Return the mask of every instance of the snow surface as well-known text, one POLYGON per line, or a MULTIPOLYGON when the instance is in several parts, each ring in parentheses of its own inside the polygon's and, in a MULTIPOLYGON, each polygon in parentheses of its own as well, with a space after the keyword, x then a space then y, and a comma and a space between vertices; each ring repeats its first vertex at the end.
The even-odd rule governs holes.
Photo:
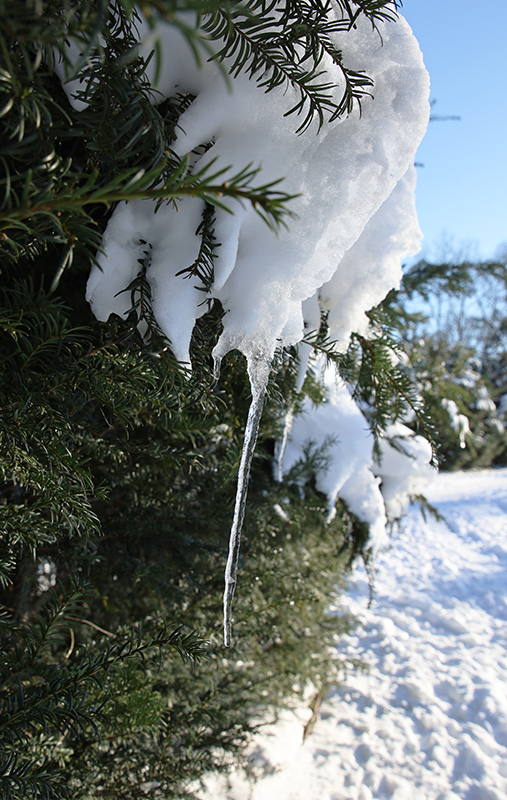
POLYGON ((375 604, 368 610, 368 588, 362 568, 355 571, 353 588, 331 612, 352 611, 360 621, 359 627, 337 645, 338 658, 359 658, 369 665, 369 672, 349 671, 342 683, 323 703, 313 731, 302 745, 302 729, 310 713, 305 707, 285 714, 280 722, 261 733, 251 748, 251 758, 266 775, 254 786, 237 774, 230 779, 210 777, 204 800, 370 800, 377 797, 404 800, 504 800, 507 796, 507 469, 440 474, 426 492, 428 498, 447 519, 449 526, 429 518, 425 523, 418 509, 412 508, 393 538, 391 550, 378 554, 375 604))

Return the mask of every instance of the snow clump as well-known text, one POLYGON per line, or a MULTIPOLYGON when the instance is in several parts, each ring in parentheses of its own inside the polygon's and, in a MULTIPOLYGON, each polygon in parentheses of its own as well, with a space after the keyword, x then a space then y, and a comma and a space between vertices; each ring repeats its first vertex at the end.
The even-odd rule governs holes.
POLYGON ((335 366, 331 365, 324 370, 323 382, 327 391, 327 401, 319 405, 306 398, 301 415, 294 417, 286 445, 279 457, 278 474, 285 475, 308 454, 323 454, 315 469, 315 487, 328 496, 328 522, 334 517, 336 499, 341 498, 352 513, 369 526, 368 548, 374 553, 387 543, 386 523, 401 517, 407 510, 410 497, 420 493, 425 485, 433 479, 437 471, 430 465, 433 449, 423 436, 414 436, 412 431, 400 422, 390 425, 386 431, 386 438, 380 440, 380 459, 373 455, 373 437, 365 418, 351 396, 348 388, 336 373, 335 366))
POLYGON ((285 475, 308 454, 322 454, 315 470, 316 488, 328 497, 328 522, 334 517, 336 500, 340 497, 357 517, 369 525, 369 545, 375 550, 385 542, 386 513, 380 487, 380 479, 373 474, 373 437, 365 418, 352 398, 346 385, 337 375, 332 364, 324 370, 323 381, 327 391, 327 401, 317 406, 309 398, 305 399, 302 413, 293 419, 289 438, 280 459, 280 474, 285 475))
POLYGON ((432 459, 432 448, 428 441, 420 435, 414 435, 412 431, 401 422, 396 422, 386 428, 385 437, 380 440, 380 456, 373 468, 374 473, 380 477, 382 482, 382 493, 388 519, 393 520, 401 518, 406 512, 408 508, 410 497, 421 493, 423 487, 435 478, 436 470, 430 463, 432 459))
MULTIPOLYGON (((178 91, 190 91, 197 96, 179 120, 180 131, 172 149, 182 157, 204 143, 214 143, 198 162, 199 170, 217 159, 212 169, 231 166, 225 180, 251 164, 262 166, 257 185, 284 178, 282 188, 290 194, 300 194, 289 207, 298 216, 276 235, 251 207, 229 198, 226 202, 232 214, 217 207, 215 233, 221 245, 216 254, 214 283, 207 297, 218 299, 225 310, 224 328, 214 354, 219 358, 235 347, 246 355, 252 381, 265 376, 277 345, 294 345, 303 338, 303 303, 326 284, 322 300, 343 330, 343 340, 358 318, 400 280, 396 233, 379 227, 379 237, 389 239, 398 257, 379 262, 368 260, 368 269, 343 258, 408 169, 427 125, 429 82, 417 42, 402 17, 395 23, 379 23, 378 33, 367 19, 360 17, 352 31, 334 34, 334 44, 342 51, 345 64, 353 69, 363 70, 374 79, 374 99, 367 98, 347 117, 325 124, 319 131, 317 119, 302 136, 295 135, 296 118, 283 116, 298 100, 292 86, 279 87, 267 93, 244 74, 227 83, 213 61, 200 70, 189 67, 189 59, 172 58, 185 47, 178 31, 165 24, 160 26, 163 55, 162 78, 157 88, 162 98, 178 91)), ((163 205, 155 215, 155 201, 143 200, 120 204, 105 231, 104 252, 89 279, 87 297, 97 318, 106 320, 110 313, 126 314, 130 307, 128 293, 118 295, 136 276, 145 241, 151 245, 151 262, 146 273, 152 289, 155 316, 181 362, 189 362, 189 342, 195 320, 207 308, 195 282, 176 275, 197 258, 200 240, 195 234, 205 205, 200 199, 184 198, 177 206, 163 205)), ((330 60, 322 65, 336 84, 335 99, 339 103, 345 87, 341 70, 330 60)), ((407 253, 413 250, 420 234, 416 224, 412 231, 407 253)), ((398 193, 409 192, 410 176, 398 193)), ((373 236, 364 249, 375 247, 373 236)))
POLYGON ((448 414, 450 418, 451 426, 459 435, 460 446, 463 450, 466 446, 466 435, 470 433, 469 420, 467 416, 460 413, 456 402, 448 398, 443 398, 441 404, 448 414))

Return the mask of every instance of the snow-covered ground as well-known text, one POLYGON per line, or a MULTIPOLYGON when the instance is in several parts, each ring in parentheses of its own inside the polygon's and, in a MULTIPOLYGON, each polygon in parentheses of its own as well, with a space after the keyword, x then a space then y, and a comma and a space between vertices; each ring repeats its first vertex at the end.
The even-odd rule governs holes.
POLYGON ((370 611, 365 573, 358 569, 352 591, 341 603, 359 617, 361 625, 339 645, 339 655, 362 659, 370 665, 369 673, 349 672, 340 687, 323 703, 311 735, 302 743, 305 711, 286 713, 279 724, 262 732, 251 753, 266 775, 253 785, 240 775, 210 780, 207 800, 370 800, 377 797, 398 800, 495 800, 507 799, 507 469, 439 475, 425 495, 447 519, 449 527, 430 518, 424 521, 418 509, 412 508, 393 538, 392 549, 377 556, 376 602, 370 611))

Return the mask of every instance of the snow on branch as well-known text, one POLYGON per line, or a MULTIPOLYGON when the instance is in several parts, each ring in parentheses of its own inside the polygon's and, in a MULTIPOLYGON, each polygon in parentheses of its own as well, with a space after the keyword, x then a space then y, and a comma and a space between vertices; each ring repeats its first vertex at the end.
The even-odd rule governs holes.
MULTIPOLYGON (((106 320, 111 312, 126 316, 130 309, 128 294, 121 291, 135 279, 146 243, 151 247, 146 276, 152 291, 153 313, 180 361, 189 363, 189 345, 195 321, 206 309, 202 296, 220 301, 224 310, 223 331, 213 354, 217 362, 233 348, 245 354, 255 397, 264 389, 276 346, 296 345, 304 336, 303 302, 320 300, 345 347, 351 331, 363 325, 364 313, 400 281, 400 258, 417 249, 420 235, 413 206, 414 176, 409 170, 429 119, 429 80, 416 39, 404 19, 391 20, 396 3, 311 3, 312 10, 325 8, 325 16, 313 14, 318 39, 312 43, 306 30, 295 28, 289 56, 279 23, 288 8, 302 9, 302 3, 272 3, 264 29, 261 15, 255 25, 243 9, 255 12, 259 4, 239 6, 226 22, 210 17, 203 27, 226 43, 198 70, 190 44, 178 28, 160 23, 157 33, 160 60, 158 83, 153 85, 161 99, 186 91, 196 97, 179 117, 177 138, 171 146, 175 156, 192 164, 194 171, 221 170, 220 181, 224 186, 247 170, 250 191, 276 185, 284 190, 291 216, 287 226, 274 231, 257 212, 256 204, 229 193, 182 196, 176 205, 145 198, 119 204, 105 231, 103 249, 90 276, 87 297, 97 318, 106 320), (202 263, 206 203, 215 205, 212 232, 217 246, 208 251, 204 272, 193 265, 202 263), (292 113, 304 114, 299 137, 296 133, 292 113), (343 11, 354 6, 353 19, 343 25, 343 11), (254 39, 272 61, 257 58, 254 39), (220 59, 232 79, 226 80, 217 63, 220 59), (273 30, 277 31, 278 45, 274 45, 273 30)), ((373 490, 381 523, 383 513, 375 493, 378 480, 364 474, 364 491, 373 490)), ((226 630, 230 630, 232 592, 228 591, 226 630)), ((227 564, 233 590, 236 567, 227 564)), ((246 486, 248 465, 238 482, 246 486)), ((240 525, 234 547, 239 550, 240 525)))

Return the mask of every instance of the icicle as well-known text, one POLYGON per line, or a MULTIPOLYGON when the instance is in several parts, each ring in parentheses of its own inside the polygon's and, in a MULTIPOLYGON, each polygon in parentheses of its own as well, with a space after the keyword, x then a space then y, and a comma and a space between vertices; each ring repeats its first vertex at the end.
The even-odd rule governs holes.
POLYGON ((221 368, 222 357, 214 354, 213 357, 213 373, 214 379, 217 383, 219 381, 221 368))
MULTIPOLYGON (((254 366, 251 359, 248 359, 248 369, 252 393, 252 398, 245 430, 243 446, 237 482, 235 506, 229 541, 229 551, 225 574, 225 588, 223 600, 224 618, 224 643, 227 648, 231 645, 232 635, 232 602, 235 591, 242 529, 245 514, 249 475, 253 456, 258 435, 271 361, 263 359, 261 363, 254 366)), ((216 371, 217 365, 217 359, 214 366, 216 371)))
POLYGON ((294 415, 293 413, 294 409, 294 405, 291 405, 288 409, 285 416, 283 436, 281 442, 276 444, 275 479, 279 482, 281 482, 283 478, 283 460, 287 444, 292 427, 294 415))
POLYGON ((299 393, 302 389, 306 377, 309 359, 313 351, 312 346, 304 342, 298 344, 298 372, 296 380, 295 391, 299 393))

